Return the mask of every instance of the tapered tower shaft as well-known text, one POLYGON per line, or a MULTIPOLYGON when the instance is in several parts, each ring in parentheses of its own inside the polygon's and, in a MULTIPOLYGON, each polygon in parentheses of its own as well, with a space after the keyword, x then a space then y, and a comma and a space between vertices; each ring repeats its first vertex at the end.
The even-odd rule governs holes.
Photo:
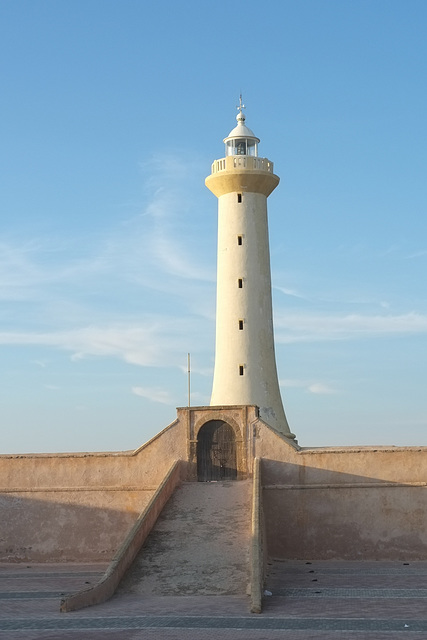
POLYGON ((291 433, 286 419, 281 398, 277 374, 274 345, 267 209, 267 197, 279 183, 279 178, 273 172, 273 163, 267 159, 258 157, 258 139, 246 126, 241 104, 237 118, 238 124, 224 141, 226 145, 226 157, 213 162, 211 175, 206 178, 206 186, 218 197, 218 233, 216 343, 214 378, 211 405, 258 405, 260 412, 260 417, 278 431, 289 437, 295 437, 291 433))

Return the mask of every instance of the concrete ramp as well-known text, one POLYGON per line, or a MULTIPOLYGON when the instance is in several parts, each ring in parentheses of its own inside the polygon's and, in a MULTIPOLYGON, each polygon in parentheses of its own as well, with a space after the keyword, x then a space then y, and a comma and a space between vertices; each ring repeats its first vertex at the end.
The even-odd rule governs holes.
POLYGON ((249 556, 251 525, 251 496, 252 486, 250 480, 240 481, 201 483, 184 483, 178 487, 164 509, 151 533, 119 586, 118 593, 130 593, 144 595, 234 595, 247 593, 249 578, 249 556))

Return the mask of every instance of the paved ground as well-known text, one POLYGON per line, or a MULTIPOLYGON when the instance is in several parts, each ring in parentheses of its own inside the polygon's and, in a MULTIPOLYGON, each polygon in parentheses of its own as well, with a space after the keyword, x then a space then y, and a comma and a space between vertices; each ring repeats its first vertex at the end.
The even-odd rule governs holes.
POLYGON ((244 595, 202 596, 153 596, 130 593, 120 593, 103 605, 67 614, 59 613, 60 595, 93 583, 104 570, 103 565, 0 565, 0 637, 9 640, 140 640, 332 640, 395 640, 406 638, 427 639, 427 562, 368 563, 316 562, 303 562, 275 562, 270 564, 266 588, 273 593, 265 598, 263 615, 250 614, 248 598, 244 595))

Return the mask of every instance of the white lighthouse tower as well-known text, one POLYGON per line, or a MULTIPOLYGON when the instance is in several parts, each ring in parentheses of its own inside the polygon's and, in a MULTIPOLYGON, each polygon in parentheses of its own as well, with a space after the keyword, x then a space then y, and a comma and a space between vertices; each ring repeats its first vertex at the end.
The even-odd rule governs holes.
POLYGON ((267 198, 279 183, 279 177, 273 173, 273 163, 267 159, 258 157, 258 145, 260 141, 245 124, 244 106, 240 97, 237 125, 225 139, 225 158, 213 161, 211 175, 206 178, 206 185, 218 199, 218 238, 216 336, 215 365, 211 406, 244 405, 257 405, 262 419, 276 430, 290 438, 296 437, 290 431, 284 412, 278 381, 274 346, 267 210, 267 198))

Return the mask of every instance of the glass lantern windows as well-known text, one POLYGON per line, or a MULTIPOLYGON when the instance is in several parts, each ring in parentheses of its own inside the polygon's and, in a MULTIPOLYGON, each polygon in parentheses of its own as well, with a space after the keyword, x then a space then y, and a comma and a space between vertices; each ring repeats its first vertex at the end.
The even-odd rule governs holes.
POLYGON ((246 152, 246 141, 244 140, 237 140, 235 146, 236 151, 236 155, 247 155, 246 152))
POLYGON ((226 156, 242 155, 257 156, 257 144, 256 140, 245 138, 233 138, 226 141, 226 156))
POLYGON ((257 142, 254 140, 247 139, 247 155, 252 156, 257 156, 257 142))

